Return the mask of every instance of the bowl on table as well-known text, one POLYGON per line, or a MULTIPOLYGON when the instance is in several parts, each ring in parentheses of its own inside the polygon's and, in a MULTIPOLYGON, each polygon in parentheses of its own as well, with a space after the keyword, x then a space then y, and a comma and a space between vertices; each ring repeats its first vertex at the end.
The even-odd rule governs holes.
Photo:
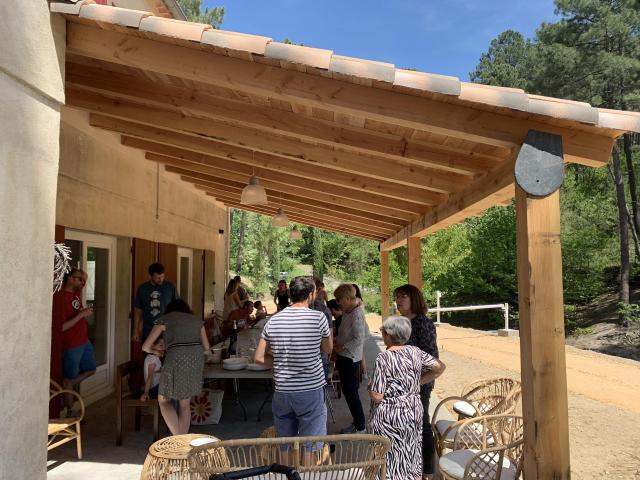
POLYGON ((236 357, 238 358, 232 358, 226 359, 222 361, 222 368, 226 370, 241 370, 246 368, 248 363, 248 359, 244 358, 236 357))
POLYGON ((262 364, 254 363, 248 363, 246 369, 252 371, 265 371, 270 370, 270 367, 266 366, 262 364))

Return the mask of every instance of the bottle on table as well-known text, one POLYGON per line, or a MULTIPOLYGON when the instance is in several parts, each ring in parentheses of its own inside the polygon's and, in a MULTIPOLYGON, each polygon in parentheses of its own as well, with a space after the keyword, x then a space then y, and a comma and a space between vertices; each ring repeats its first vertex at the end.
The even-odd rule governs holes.
POLYGON ((236 320, 234 320, 233 325, 233 329, 230 336, 229 355, 235 355, 237 350, 238 329, 238 325, 236 320))

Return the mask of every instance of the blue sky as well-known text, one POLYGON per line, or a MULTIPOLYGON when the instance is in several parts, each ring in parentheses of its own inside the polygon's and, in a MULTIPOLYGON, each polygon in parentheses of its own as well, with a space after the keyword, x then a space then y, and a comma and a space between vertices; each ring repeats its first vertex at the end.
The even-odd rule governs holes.
POLYGON ((252 0, 203 0, 206 6, 224 6, 226 13, 222 29, 268 36, 279 42, 286 37, 309 46, 329 49, 338 54, 388 62, 402 68, 415 68, 421 71, 457 76, 462 80, 468 80, 468 75, 475 67, 481 54, 486 51, 490 41, 507 28, 517 30, 529 37, 533 37, 536 27, 543 21, 555 21, 553 0, 344 0, 340 1, 252 0))

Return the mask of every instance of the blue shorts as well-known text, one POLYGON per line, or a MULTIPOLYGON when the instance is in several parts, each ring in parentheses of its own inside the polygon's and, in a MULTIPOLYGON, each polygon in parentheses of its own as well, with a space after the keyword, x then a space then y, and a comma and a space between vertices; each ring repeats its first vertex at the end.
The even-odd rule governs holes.
POLYGON ((63 376, 67 379, 73 379, 82 373, 96 370, 96 362, 92 345, 89 341, 83 345, 65 350, 63 352, 63 376))
POLYGON ((300 392, 273 392, 272 407, 276 432, 278 437, 311 436, 326 435, 327 412, 325 401, 325 391, 323 387, 315 390, 300 392))

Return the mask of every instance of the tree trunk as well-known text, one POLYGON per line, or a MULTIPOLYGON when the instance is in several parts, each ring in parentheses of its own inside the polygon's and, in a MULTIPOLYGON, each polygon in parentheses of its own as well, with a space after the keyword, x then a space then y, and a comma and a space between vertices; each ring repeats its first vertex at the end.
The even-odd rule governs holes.
MULTIPOLYGON (((622 176, 619 146, 615 144, 612 154, 612 159, 614 182, 616 190, 616 197, 618 209, 619 225, 620 251, 619 301, 625 305, 629 303, 629 277, 630 271, 629 248, 629 234, 627 221, 625 191, 622 176)), ((621 322, 625 319, 620 318, 621 322)))
POLYGON ((246 225, 247 221, 246 216, 247 216, 247 212, 243 210, 240 215, 240 220, 239 235, 237 252, 236 263, 236 269, 235 267, 236 274, 240 274, 242 268, 243 256, 243 250, 245 235, 246 225))
POLYGON ((623 136, 623 145, 628 175, 627 181, 629 188, 631 200, 632 214, 632 219, 635 232, 640 232, 640 213, 638 207, 637 183, 635 175, 635 168, 633 164, 632 143, 630 134, 626 133, 623 136))
POLYGON ((322 247, 321 236, 321 232, 319 229, 313 228, 312 240, 313 256, 313 273, 314 277, 322 281, 324 274, 324 259, 322 247))

